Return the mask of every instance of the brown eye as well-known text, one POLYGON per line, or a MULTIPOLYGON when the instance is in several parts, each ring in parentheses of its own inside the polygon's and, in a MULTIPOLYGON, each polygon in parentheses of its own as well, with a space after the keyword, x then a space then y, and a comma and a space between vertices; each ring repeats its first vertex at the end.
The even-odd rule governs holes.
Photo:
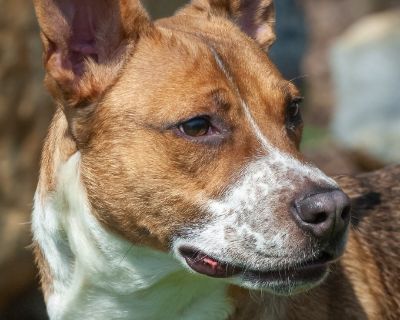
POLYGON ((184 123, 179 126, 179 130, 184 134, 191 137, 198 137, 207 135, 210 131, 211 127, 211 125, 208 119, 199 117, 190 120, 184 123))
POLYGON ((288 115, 290 119, 293 119, 299 116, 300 110, 299 103, 295 102, 291 104, 290 105, 288 108, 288 115))
POLYGON ((294 130, 302 124, 302 120, 300 106, 301 99, 297 99, 293 101, 287 106, 286 113, 286 125, 289 130, 294 130))

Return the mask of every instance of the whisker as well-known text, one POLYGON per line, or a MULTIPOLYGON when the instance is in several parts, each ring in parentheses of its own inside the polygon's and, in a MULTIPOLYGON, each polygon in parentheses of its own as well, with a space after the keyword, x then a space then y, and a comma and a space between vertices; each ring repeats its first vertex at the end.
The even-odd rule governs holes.
POLYGON ((289 82, 293 82, 297 80, 303 79, 309 77, 309 75, 307 74, 299 76, 298 76, 289 80, 289 82))
POLYGON ((26 222, 21 222, 17 224, 19 225, 30 225, 33 223, 30 221, 26 222))

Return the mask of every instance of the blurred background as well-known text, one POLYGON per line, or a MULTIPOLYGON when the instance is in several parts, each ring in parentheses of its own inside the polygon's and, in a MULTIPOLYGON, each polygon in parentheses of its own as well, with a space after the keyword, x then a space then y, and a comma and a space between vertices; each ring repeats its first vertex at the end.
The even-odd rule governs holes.
MULTIPOLYGON (((330 175, 351 174, 372 170, 393 163, 400 163, 400 0, 276 0, 278 40, 269 54, 285 76, 295 82, 301 88, 306 100, 303 105, 306 124, 302 148, 306 155, 330 175)), ((43 71, 41 64, 41 44, 31 1, 21 0, 0 0, 0 68, 0 320, 10 319, 38 320, 46 318, 30 247, 30 214, 37 177, 41 146, 54 110, 51 100, 42 85, 43 71)), ((143 2, 155 18, 171 14, 186 1, 178 0, 147 0, 143 2)))

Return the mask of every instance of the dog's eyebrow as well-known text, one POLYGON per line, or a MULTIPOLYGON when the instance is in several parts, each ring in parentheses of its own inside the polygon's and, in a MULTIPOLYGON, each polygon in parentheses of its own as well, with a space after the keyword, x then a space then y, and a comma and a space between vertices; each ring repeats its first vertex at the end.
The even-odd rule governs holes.
POLYGON ((289 82, 285 80, 281 80, 273 84, 272 90, 273 89, 281 94, 281 101, 282 101, 286 104, 292 103, 292 102, 296 101, 300 102, 303 98, 296 86, 289 82))
POLYGON ((226 93, 224 89, 216 89, 211 92, 211 96, 214 103, 217 108, 223 111, 225 111, 229 110, 230 106, 231 106, 228 99, 226 97, 226 93))

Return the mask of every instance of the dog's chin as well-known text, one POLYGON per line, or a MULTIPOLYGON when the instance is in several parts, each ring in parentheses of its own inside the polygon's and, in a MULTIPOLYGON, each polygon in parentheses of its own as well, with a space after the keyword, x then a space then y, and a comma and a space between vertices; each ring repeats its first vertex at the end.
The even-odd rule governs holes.
POLYGON ((267 279, 269 280, 262 279, 262 276, 257 277, 257 273, 254 277, 249 277, 245 275, 237 278, 232 278, 231 283, 241 287, 253 290, 263 290, 275 295, 286 296, 291 296, 305 292, 321 284, 327 276, 329 272, 329 266, 327 265, 320 268, 309 271, 314 273, 312 277, 305 277, 301 273, 305 270, 296 270, 296 273, 291 276, 284 275, 285 271, 280 271, 281 275, 275 279, 267 279))
POLYGON ((308 290, 320 284, 326 277, 329 271, 329 266, 336 258, 325 252, 321 252, 318 256, 277 267, 253 269, 240 264, 230 263, 224 262, 223 260, 212 257, 199 250, 188 247, 181 247, 178 251, 181 258, 183 258, 184 262, 192 271, 209 277, 223 279, 229 283, 250 289, 257 290, 264 290, 277 295, 291 295, 300 293, 308 290))

